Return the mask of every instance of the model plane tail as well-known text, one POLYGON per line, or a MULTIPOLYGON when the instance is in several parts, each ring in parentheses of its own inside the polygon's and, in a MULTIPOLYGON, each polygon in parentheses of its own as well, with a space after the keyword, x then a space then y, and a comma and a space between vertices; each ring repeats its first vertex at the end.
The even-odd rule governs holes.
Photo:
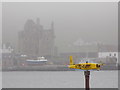
POLYGON ((74 64, 73 59, 72 55, 71 57, 70 55, 70 65, 73 65, 74 64))

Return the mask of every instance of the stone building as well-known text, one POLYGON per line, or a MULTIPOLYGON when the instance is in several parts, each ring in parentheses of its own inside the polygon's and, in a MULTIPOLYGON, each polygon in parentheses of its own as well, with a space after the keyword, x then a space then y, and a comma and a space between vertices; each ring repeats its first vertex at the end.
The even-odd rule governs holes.
POLYGON ((18 43, 19 53, 30 56, 53 56, 55 52, 54 53, 55 49, 54 43, 55 41, 54 29, 54 25, 53 21, 51 24, 51 28, 47 30, 43 28, 43 27, 40 23, 39 17, 38 19, 37 17, 36 23, 32 20, 27 20, 27 21, 24 26, 24 30, 19 32, 18 39, 18 43))

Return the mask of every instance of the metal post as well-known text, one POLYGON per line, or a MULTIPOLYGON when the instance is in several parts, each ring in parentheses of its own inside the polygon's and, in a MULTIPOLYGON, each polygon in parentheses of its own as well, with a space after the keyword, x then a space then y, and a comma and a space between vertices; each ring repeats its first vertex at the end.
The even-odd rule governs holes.
POLYGON ((86 70, 88 71, 84 71, 85 79, 85 90, 90 90, 89 85, 89 79, 90 71, 86 70))

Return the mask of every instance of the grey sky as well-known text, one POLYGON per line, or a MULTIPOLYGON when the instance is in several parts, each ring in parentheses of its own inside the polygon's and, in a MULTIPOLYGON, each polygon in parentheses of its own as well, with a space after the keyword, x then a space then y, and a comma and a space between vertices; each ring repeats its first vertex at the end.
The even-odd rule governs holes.
POLYGON ((117 41, 118 35, 118 17, 117 2, 115 3, 106 3, 108 2, 102 3, 99 2, 95 3, 90 2, 85 3, 81 2, 72 3, 74 2, 54 3, 50 2, 49 4, 48 2, 46 3, 41 2, 35 3, 28 3, 22 2, 24 3, 3 3, 2 11, 2 15, 3 33, 3 42, 11 42, 15 44, 17 44, 17 35, 18 31, 23 30, 24 25, 27 19, 32 19, 35 21, 38 16, 40 19, 41 24, 46 28, 50 28, 51 23, 53 20, 55 24, 56 44, 62 51, 62 48, 67 46, 73 43, 77 40, 81 38, 82 39, 89 42, 94 41, 98 41, 109 44, 117 44, 118 40, 117 41))

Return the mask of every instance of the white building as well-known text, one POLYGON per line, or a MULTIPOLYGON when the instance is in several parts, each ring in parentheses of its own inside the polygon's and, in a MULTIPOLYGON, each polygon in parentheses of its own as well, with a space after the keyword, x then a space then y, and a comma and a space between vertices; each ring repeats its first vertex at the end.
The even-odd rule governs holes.
POLYGON ((13 54, 12 56, 13 50, 11 46, 8 46, 7 48, 6 44, 3 44, 3 46, 1 50, 0 48, 1 56, 0 57, 2 60, 1 64, 2 62, 2 68, 8 68, 12 66, 13 66, 13 57, 12 59, 13 54))
POLYGON ((3 53, 12 53, 13 49, 9 46, 10 47, 6 47, 6 45, 4 43, 2 49, 0 49, 0 52, 3 53))
MULTIPOLYGON (((116 60, 116 61, 114 61, 116 63, 116 65, 118 65, 118 52, 100 52, 98 53, 98 58, 106 58, 106 62, 107 62, 107 58, 109 58, 109 61, 110 61, 110 58, 112 59, 112 58, 114 58, 113 60, 116 60), (115 59, 115 58, 117 58, 115 59)), ((113 61, 112 62, 113 62, 113 61)))
POLYGON ((98 55, 99 58, 103 58, 110 57, 116 57, 118 60, 118 52, 99 52, 98 55))

